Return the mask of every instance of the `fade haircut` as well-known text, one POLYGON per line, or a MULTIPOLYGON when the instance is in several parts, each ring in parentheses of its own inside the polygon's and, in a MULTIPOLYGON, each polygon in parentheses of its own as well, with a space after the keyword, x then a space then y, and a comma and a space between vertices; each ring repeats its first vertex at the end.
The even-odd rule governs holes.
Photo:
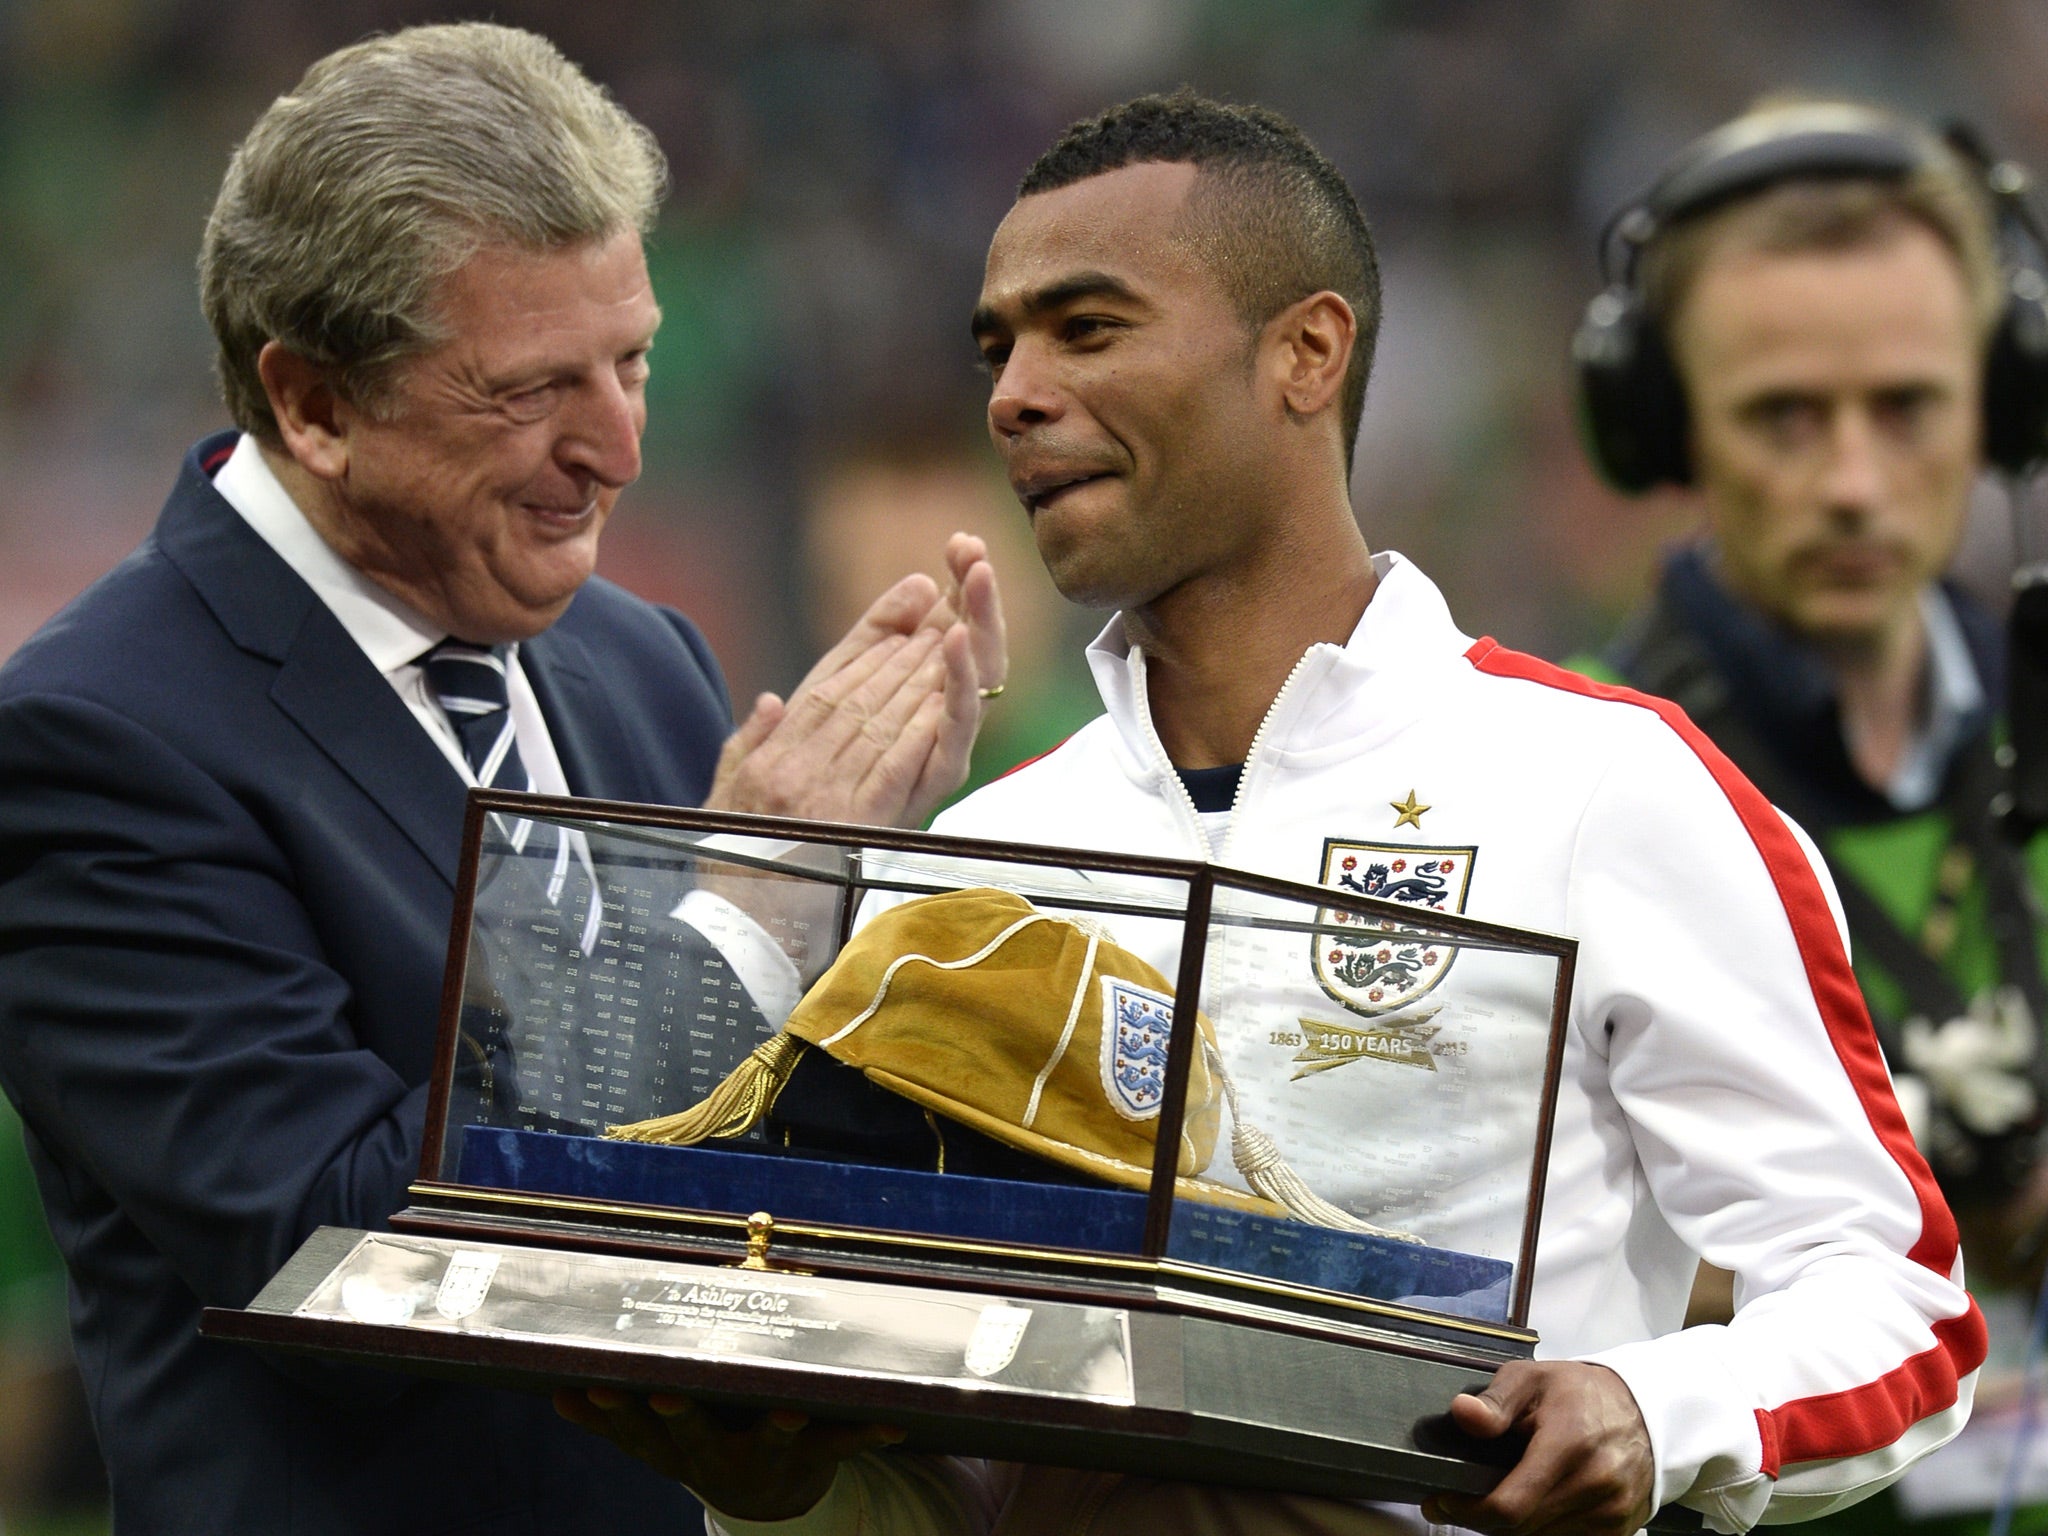
POLYGON ((272 340, 327 370, 343 397, 374 415, 390 410, 399 364, 450 339, 439 306, 439 283, 488 243, 542 253, 650 229, 666 183, 666 162, 651 135, 543 38, 510 27, 469 23, 416 27, 344 48, 316 62, 293 90, 270 105, 233 156, 206 229, 199 264, 202 305, 216 338, 218 382, 237 426, 274 444, 279 434, 257 367, 258 354, 272 340))
POLYGON ((1725 250, 1775 255, 1849 252, 1882 245, 1916 224, 1938 237, 1959 266, 1981 343, 1988 345, 2004 309, 2007 291, 1997 244, 1996 218, 1980 171, 1926 127, 1884 109, 1845 100, 1782 96, 1765 99, 1720 131, 1750 130, 1759 138, 1801 131, 1814 121, 1865 123, 1871 131, 1900 136, 1919 145, 1920 165, 1903 175, 1794 173, 1680 218, 1648 243, 1640 259, 1640 282, 1648 314, 1668 339, 1676 317, 1709 260, 1725 250))
POLYGON ((1381 309, 1378 263, 1370 232, 1357 200, 1340 173, 1293 124, 1269 109, 1210 101, 1185 87, 1171 94, 1142 96, 1072 126, 1028 169, 1018 189, 1019 198, 1059 189, 1130 165, 1157 162, 1193 164, 1199 172, 1184 213, 1233 305, 1254 334, 1289 305, 1325 289, 1339 293, 1354 311, 1357 331, 1341 401, 1346 468, 1351 462, 1374 351, 1381 309))

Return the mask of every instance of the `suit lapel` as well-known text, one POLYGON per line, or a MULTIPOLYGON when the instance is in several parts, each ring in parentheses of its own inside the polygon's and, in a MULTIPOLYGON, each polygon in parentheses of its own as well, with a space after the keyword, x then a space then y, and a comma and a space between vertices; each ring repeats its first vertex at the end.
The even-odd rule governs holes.
POLYGON ((271 699, 406 835, 451 888, 456 881, 466 787, 393 689, 313 591, 214 489, 205 466, 234 441, 231 435, 202 442, 192 453, 156 532, 159 545, 197 590, 237 647, 278 664, 271 699))
POLYGON ((404 832, 452 889, 457 880, 467 787, 404 703, 324 605, 316 605, 281 667, 272 691, 273 700, 338 767, 404 832))
POLYGON ((647 799, 647 789, 633 775, 634 751, 608 690, 599 683, 596 660, 585 643, 559 624, 520 646, 520 663, 534 689, 571 793, 583 797, 629 800, 647 799))

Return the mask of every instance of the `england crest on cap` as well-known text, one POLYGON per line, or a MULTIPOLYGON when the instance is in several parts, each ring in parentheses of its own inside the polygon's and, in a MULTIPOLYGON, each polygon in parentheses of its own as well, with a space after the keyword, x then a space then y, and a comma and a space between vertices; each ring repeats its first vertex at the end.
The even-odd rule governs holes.
POLYGON ((1101 977, 1104 1014, 1101 1065, 1103 1086, 1110 1103, 1127 1119, 1142 1120, 1157 1116, 1164 1094, 1168 1048, 1172 1030, 1173 1004, 1170 997, 1113 976, 1101 977))

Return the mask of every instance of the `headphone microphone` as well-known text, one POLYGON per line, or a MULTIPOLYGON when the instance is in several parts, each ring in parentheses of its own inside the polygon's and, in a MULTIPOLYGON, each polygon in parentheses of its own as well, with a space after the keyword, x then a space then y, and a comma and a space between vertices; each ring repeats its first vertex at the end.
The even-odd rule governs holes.
MULTIPOLYGON (((2025 507, 2016 487, 2011 500, 2019 562, 2012 579, 2013 597, 2008 622, 2008 802, 1999 807, 2008 833, 2025 840, 2048 824, 2048 550, 2028 550, 2025 535, 2025 507)), ((2048 396, 2026 393, 2043 389, 2039 373, 2030 371, 2029 360, 2048 355, 2048 281, 2039 265, 2009 266, 2010 301, 1995 334, 1987 360, 1986 393, 2002 387, 2011 398, 2029 400, 2038 422, 2048 396)), ((2031 178, 2015 161, 1997 159, 1969 126, 1953 123, 1944 134, 1951 146, 1981 167, 2002 219, 2017 225, 2038 258, 2048 254, 2048 238, 2026 196, 2031 178)), ((2038 444, 2026 441, 2024 420, 1995 421, 1987 407, 1985 438, 1987 459, 2017 479, 2042 459, 2038 444), (2001 441, 1992 434, 2002 429, 2010 435, 2001 441)))

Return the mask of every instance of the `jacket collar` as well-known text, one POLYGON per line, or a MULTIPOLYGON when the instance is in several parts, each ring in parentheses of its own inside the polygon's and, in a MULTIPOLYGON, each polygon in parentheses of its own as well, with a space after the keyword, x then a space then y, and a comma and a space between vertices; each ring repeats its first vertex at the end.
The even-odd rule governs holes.
POLYGON ((213 488, 209 470, 217 469, 235 440, 230 433, 204 441, 188 454, 154 537, 168 560, 186 577, 237 647, 276 665, 270 700, 400 828, 452 888, 457 872, 466 788, 383 677, 313 591, 213 488))
POLYGON ((574 618, 582 594, 550 629, 520 645, 520 660, 539 703, 571 794, 621 800, 650 799, 655 791, 635 777, 636 754, 615 703, 616 689, 606 686, 598 657, 577 630, 574 618))
POLYGON ((177 481, 156 527, 155 542, 174 566, 184 574, 231 639, 242 650, 274 662, 283 662, 313 609, 320 606, 314 593, 214 489, 211 478, 232 454, 237 434, 224 432, 200 441, 184 458, 177 481))
MULTIPOLYGON (((1396 730, 1433 692, 1442 669, 1456 665, 1473 642, 1459 631, 1439 590, 1418 567, 1394 551, 1372 556, 1378 584, 1357 626, 1343 646, 1320 642, 1307 650, 1261 729, 1261 744, 1292 751, 1315 750, 1340 741, 1355 751, 1366 738, 1396 730)), ((1086 656, 1107 711, 1128 751, 1149 768, 1162 767, 1149 714, 1142 649, 1131 643, 1123 614, 1118 612, 1090 645, 1086 656)))
MULTIPOLYGON (((1866 820, 1892 814, 1892 807, 1857 776, 1844 743, 1833 675, 1813 651, 1730 593, 1716 577, 1702 547, 1685 545, 1668 557, 1660 580, 1659 597, 1695 637, 1726 684, 1731 707, 1750 722, 1760 739, 1775 745, 1787 769, 1801 779, 1829 819, 1866 820)), ((1927 594, 1948 619, 1943 654, 1934 660, 1952 676, 1937 692, 1936 748, 1941 754, 1936 786, 1959 750, 1987 729, 2001 676, 1996 628, 1959 590, 1944 584, 1927 594)))
POLYGON ((321 535, 274 472, 255 439, 246 433, 213 476, 215 489, 314 592, 339 621, 381 674, 388 678, 447 637, 447 631, 344 560, 321 535))

